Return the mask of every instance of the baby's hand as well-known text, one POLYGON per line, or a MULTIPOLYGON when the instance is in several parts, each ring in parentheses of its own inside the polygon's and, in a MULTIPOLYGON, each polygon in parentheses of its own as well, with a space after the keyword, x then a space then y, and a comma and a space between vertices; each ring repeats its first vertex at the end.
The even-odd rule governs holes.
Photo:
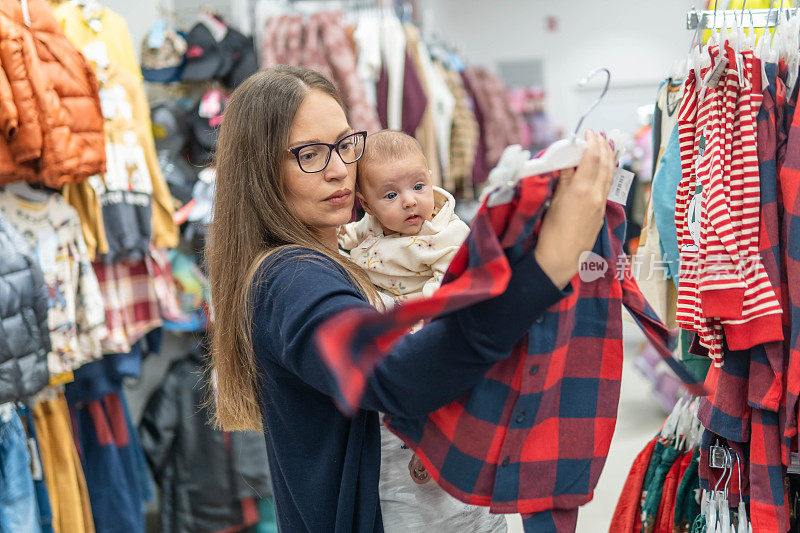
POLYGON ((414 454, 408 465, 410 474, 412 479, 415 483, 420 484, 424 484, 430 481, 430 477, 424 466, 421 461, 417 458, 416 454, 414 454))

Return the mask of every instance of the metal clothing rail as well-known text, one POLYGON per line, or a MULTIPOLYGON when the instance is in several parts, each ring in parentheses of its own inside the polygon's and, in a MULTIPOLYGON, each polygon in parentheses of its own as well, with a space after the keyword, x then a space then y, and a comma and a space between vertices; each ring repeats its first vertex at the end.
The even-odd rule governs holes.
POLYGON ((770 9, 749 9, 721 10, 717 11, 711 10, 698 11, 694 9, 687 11, 686 26, 688 30, 696 30, 700 25, 700 29, 720 29, 726 22, 729 28, 735 21, 747 28, 752 26, 758 28, 775 27, 782 15, 785 21, 790 11, 794 12, 797 8, 791 7, 787 1, 787 7, 782 9, 777 7, 770 9))

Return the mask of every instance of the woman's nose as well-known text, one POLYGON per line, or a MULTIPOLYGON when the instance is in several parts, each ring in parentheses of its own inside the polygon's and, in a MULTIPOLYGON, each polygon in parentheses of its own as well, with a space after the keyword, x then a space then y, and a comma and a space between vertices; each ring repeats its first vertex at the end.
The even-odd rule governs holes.
POLYGON ((348 176, 348 171, 347 167, 338 153, 334 151, 331 155, 330 160, 324 172, 324 177, 326 181, 339 180, 343 179, 348 176))

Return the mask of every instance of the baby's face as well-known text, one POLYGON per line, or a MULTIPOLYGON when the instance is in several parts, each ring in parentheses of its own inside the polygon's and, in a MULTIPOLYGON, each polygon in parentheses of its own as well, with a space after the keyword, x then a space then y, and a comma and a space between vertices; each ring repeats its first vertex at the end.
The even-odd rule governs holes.
POLYGON ((379 221, 386 235, 398 233, 406 235, 413 235, 419 232, 424 222, 432 219, 434 208, 434 196, 430 172, 426 162, 422 156, 412 155, 382 164, 372 164, 365 175, 360 177, 361 190, 359 194, 365 210, 379 221))

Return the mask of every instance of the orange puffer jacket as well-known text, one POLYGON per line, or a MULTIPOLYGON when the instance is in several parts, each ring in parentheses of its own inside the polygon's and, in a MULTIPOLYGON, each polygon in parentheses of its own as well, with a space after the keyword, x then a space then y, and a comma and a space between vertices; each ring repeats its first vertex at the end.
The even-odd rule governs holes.
POLYGON ((105 171, 104 123, 98 93, 98 83, 90 66, 81 53, 68 41, 44 0, 0 0, 0 127, 0 184, 22 179, 42 183, 57 189, 67 183, 75 183, 105 171), (30 26, 26 25, 23 8, 26 3, 29 11, 30 26))

